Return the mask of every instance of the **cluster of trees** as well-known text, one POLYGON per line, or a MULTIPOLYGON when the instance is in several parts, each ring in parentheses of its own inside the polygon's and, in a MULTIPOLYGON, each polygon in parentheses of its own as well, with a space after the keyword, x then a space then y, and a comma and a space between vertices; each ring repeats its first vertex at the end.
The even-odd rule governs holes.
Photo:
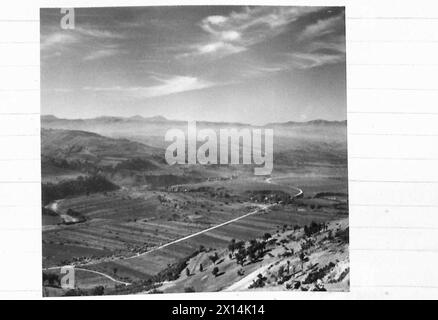
POLYGON ((324 223, 316 223, 313 220, 309 226, 304 226, 304 230, 305 236, 309 237, 321 231, 322 230, 327 230, 327 225, 324 223))
POLYGON ((340 239, 342 241, 346 243, 349 243, 349 228, 347 228, 343 230, 338 230, 336 233, 336 237, 340 239))
POLYGON ((265 277, 261 274, 258 274, 257 279, 253 280, 253 282, 249 287, 249 289, 253 288, 257 288, 264 287, 266 283, 267 279, 267 277, 265 277))
MULTIPOLYGON (((257 240, 251 240, 247 248, 244 241, 240 241, 236 242, 233 238, 228 246, 228 250, 230 251, 230 257, 235 258, 237 263, 243 266, 247 260, 251 263, 256 261, 260 259, 265 253, 266 245, 266 240, 259 241, 257 240)), ((265 239, 271 237, 266 234, 265 239)))
POLYGON ((51 183, 47 183, 42 185, 42 196, 43 206, 55 200, 61 199, 65 198, 69 196, 78 195, 88 194, 98 192, 111 191, 119 189, 119 187, 104 177, 100 175, 95 175, 87 177, 80 176, 76 179, 72 180, 64 181, 57 184, 51 183))
POLYGON ((323 278, 329 271, 335 267, 335 263, 331 262, 330 263, 323 267, 315 270, 309 273, 306 278, 303 282, 304 284, 308 284, 316 282, 318 280, 323 278))
POLYGON ((100 296, 105 294, 105 288, 102 286, 97 286, 89 290, 85 290, 78 288, 68 290, 64 295, 65 296, 100 296))
POLYGON ((42 160, 42 164, 45 165, 51 165, 55 167, 70 170, 79 170, 84 169, 84 165, 86 167, 91 165, 91 163, 84 161, 77 160, 69 161, 65 159, 48 157, 44 157, 42 160))
POLYGON ((115 171, 122 170, 130 170, 139 171, 156 169, 158 167, 153 162, 145 159, 137 158, 132 158, 134 159, 129 159, 124 161, 117 164, 114 168, 115 171))
POLYGON ((301 251, 304 251, 309 249, 315 245, 315 241, 311 238, 307 238, 309 239, 304 239, 304 241, 302 242, 300 246, 301 246, 301 251))
POLYGON ((60 279, 58 274, 50 273, 43 273, 43 284, 49 286, 56 287, 60 287, 60 279))
POLYGON ((214 264, 219 260, 219 256, 217 252, 215 252, 214 255, 210 255, 209 257, 210 261, 214 264))
POLYGON ((319 192, 321 193, 317 193, 314 197, 315 198, 334 197, 338 196, 340 197, 347 196, 347 194, 346 193, 336 192, 319 192))

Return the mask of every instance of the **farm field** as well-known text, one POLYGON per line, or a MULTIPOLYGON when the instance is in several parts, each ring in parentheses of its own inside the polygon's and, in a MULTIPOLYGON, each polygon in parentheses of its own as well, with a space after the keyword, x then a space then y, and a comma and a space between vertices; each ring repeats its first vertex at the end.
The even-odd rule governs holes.
POLYGON ((309 224, 313 221, 319 223, 338 219, 344 217, 341 215, 336 215, 322 211, 316 212, 303 211, 299 212, 294 208, 284 210, 272 211, 266 214, 259 214, 248 217, 231 224, 192 238, 189 240, 178 243, 165 248, 137 258, 120 260, 113 262, 107 262, 90 266, 92 269, 111 274, 113 269, 117 268, 117 273, 122 279, 134 281, 150 277, 162 270, 163 266, 176 263, 181 259, 193 253, 199 248, 200 244, 209 249, 225 249, 232 239, 247 241, 261 236, 266 233, 274 233, 281 230, 286 224, 288 227, 297 225, 302 227, 309 224))
MULTIPOLYGON (((109 294, 146 292, 148 288, 160 287, 160 283, 183 278, 187 268, 195 270, 200 265, 192 262, 195 256, 201 262, 214 251, 223 254, 232 241, 251 242, 268 234, 281 234, 294 228, 304 228, 314 223, 321 224, 348 218, 348 191, 346 163, 340 163, 338 158, 333 162, 284 162, 284 158, 269 177, 257 177, 252 174, 254 168, 234 166, 177 166, 167 170, 157 156, 155 148, 149 148, 137 142, 122 146, 127 140, 123 137, 110 138, 86 133, 63 132, 59 136, 64 144, 67 137, 79 139, 74 148, 54 145, 56 130, 48 131, 50 144, 44 149, 49 155, 43 191, 46 200, 43 211, 43 271, 55 275, 61 265, 76 265, 76 291, 68 292, 46 285, 46 295, 83 294, 109 294), (55 192, 58 186, 63 187, 59 194, 55 192)), ((219 287, 208 284, 202 290, 226 290, 228 283, 219 287)), ((165 288, 166 292, 184 290, 184 285, 165 288)), ((255 265, 250 264, 245 272, 255 272, 255 265)), ((227 275, 225 282, 239 280, 227 275)))
MULTIPOLYGON (((44 267, 52 267, 72 263, 86 269, 98 271, 116 279, 130 283, 136 283, 151 279, 168 267, 176 264, 199 251, 201 245, 206 250, 225 250, 232 239, 246 241, 260 237, 266 233, 277 233, 286 228, 297 226, 302 227, 313 222, 319 223, 344 218, 346 213, 332 208, 332 200, 302 197, 289 204, 276 205, 234 222, 157 250, 155 248, 243 215, 257 207, 257 203, 251 203, 249 199, 261 192, 267 192, 272 194, 295 191, 288 177, 268 182, 264 179, 235 179, 180 185, 159 190, 152 190, 140 187, 64 199, 57 206, 59 212, 70 210, 81 212, 85 222, 68 225, 58 224, 43 233, 43 241, 44 267), (281 185, 275 183, 281 179, 281 185), (312 206, 315 201, 318 205, 312 206)), ((79 287, 85 290, 97 285, 101 277, 91 273, 84 272, 77 274, 79 287)), ((321 178, 315 191, 333 190, 332 180, 326 179, 327 187, 321 185, 321 178)), ((118 285, 105 278, 103 283, 108 290, 114 290, 118 285)), ((315 182, 308 178, 307 183, 311 185, 315 182)), ((337 187, 335 191, 339 192, 342 188, 337 187)))
POLYGON ((79 212, 85 221, 71 225, 58 224, 59 220, 44 218, 46 230, 43 234, 44 254, 44 266, 48 267, 82 260, 86 260, 109 255, 126 256, 143 252, 171 241, 232 219, 250 211, 251 205, 242 199, 232 202, 227 198, 217 198, 201 192, 181 192, 150 191, 140 188, 125 188, 124 190, 69 198, 57 202, 57 212, 62 215, 71 210, 79 212), (65 259, 68 255, 63 248, 69 248, 68 252, 72 252, 71 259, 65 259), (52 255, 55 251, 60 251, 60 255, 52 255))

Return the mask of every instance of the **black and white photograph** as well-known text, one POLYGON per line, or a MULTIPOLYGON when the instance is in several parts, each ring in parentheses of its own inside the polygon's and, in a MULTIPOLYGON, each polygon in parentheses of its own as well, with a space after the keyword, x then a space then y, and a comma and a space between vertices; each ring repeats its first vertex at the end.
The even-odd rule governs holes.
POLYGON ((45 297, 241 291, 313 291, 348 292, 350 287, 346 75, 345 7, 285 6, 146 6, 142 7, 44 8, 40 10, 42 275, 42 292, 45 297))

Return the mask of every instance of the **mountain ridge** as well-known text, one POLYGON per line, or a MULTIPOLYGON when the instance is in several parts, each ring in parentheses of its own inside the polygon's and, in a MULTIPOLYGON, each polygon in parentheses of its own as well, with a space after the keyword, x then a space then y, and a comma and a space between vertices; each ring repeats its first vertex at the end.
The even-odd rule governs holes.
MULTIPOLYGON (((41 115, 41 122, 54 122, 58 121, 69 122, 95 122, 118 123, 125 123, 130 121, 139 122, 168 123, 185 123, 188 121, 182 120, 172 120, 160 115, 148 117, 144 117, 140 115, 136 115, 127 117, 115 116, 102 116, 91 118, 79 118, 73 119, 63 118, 59 118, 51 114, 46 115, 41 115)), ((209 124, 225 124, 229 125, 232 124, 242 126, 267 127, 272 126, 308 126, 313 125, 317 126, 340 125, 346 125, 348 120, 337 120, 315 119, 314 120, 304 121, 297 121, 275 122, 271 122, 264 125, 252 125, 247 123, 235 122, 218 122, 201 120, 197 121, 198 123, 209 124)))

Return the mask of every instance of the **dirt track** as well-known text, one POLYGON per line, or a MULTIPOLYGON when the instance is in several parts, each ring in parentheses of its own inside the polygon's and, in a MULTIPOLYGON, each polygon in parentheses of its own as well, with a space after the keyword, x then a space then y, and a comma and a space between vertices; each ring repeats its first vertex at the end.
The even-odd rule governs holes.
MULTIPOLYGON (((132 256, 126 257, 112 258, 107 261, 129 260, 140 257, 165 248, 167 247, 192 238, 198 236, 216 229, 235 222, 245 218, 252 215, 256 214, 263 210, 267 209, 273 205, 269 204, 263 205, 258 203, 259 208, 255 210, 243 215, 225 222, 203 230, 193 234, 183 237, 147 251, 142 253, 138 253, 132 256)), ((80 268, 82 266, 87 266, 92 265, 103 262, 102 260, 98 260, 75 266, 77 270, 98 274, 107 278, 117 283, 126 285, 130 285, 131 283, 119 281, 104 273, 88 269, 80 268)), ((58 201, 56 201, 46 206, 56 212, 58 205, 58 201)), ((56 266, 54 267, 44 268, 43 271, 54 270, 59 269, 64 266, 56 266)), ((298 191, 293 197, 299 196, 303 193, 302 189, 290 187, 298 191)), ((270 184, 272 184, 272 178, 267 178, 265 181, 270 184)))

